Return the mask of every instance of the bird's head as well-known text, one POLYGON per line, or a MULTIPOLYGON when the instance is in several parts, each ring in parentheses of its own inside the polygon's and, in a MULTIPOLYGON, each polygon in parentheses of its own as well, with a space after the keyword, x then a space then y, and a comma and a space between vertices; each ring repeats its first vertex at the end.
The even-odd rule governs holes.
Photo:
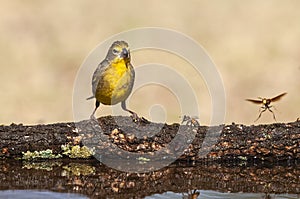
POLYGON ((127 63, 128 62, 130 62, 130 52, 129 47, 127 42, 123 41, 115 41, 110 48, 107 55, 107 59, 110 60, 114 60, 119 61, 123 60, 127 63))

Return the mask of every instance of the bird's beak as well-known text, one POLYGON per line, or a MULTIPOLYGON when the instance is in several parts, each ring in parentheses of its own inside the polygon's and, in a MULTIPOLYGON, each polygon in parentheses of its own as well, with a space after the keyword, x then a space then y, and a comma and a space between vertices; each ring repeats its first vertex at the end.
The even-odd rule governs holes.
POLYGON ((121 53, 121 57, 124 58, 129 58, 129 51, 125 48, 123 48, 121 53))

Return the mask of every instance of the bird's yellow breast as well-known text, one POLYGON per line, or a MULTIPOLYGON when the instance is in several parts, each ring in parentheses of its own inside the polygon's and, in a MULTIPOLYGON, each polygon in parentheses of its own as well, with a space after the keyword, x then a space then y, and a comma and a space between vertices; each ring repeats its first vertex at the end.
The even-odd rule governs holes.
POLYGON ((106 105, 113 105, 125 100, 129 95, 131 91, 130 85, 132 81, 134 81, 132 76, 131 75, 130 67, 129 67, 124 59, 116 59, 112 62, 111 62, 109 67, 104 71, 102 80, 102 86, 98 89, 97 90, 96 94, 96 98, 102 103, 106 105))

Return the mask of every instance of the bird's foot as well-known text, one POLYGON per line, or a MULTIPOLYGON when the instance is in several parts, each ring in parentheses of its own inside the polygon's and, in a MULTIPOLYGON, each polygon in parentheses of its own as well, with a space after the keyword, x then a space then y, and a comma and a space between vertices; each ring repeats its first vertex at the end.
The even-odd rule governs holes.
POLYGON ((140 124, 141 123, 149 123, 149 121, 143 117, 139 117, 135 112, 132 112, 131 115, 131 117, 134 123, 140 124))

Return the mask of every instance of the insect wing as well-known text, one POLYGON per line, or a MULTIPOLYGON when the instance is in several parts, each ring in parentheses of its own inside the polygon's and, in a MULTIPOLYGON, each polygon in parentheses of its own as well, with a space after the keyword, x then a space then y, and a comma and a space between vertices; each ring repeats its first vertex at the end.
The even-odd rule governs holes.
POLYGON ((247 99, 246 100, 256 104, 262 104, 262 100, 261 100, 247 99))
POLYGON ((288 93, 283 93, 271 99, 272 103, 273 102, 280 100, 280 98, 287 94, 288 93))

